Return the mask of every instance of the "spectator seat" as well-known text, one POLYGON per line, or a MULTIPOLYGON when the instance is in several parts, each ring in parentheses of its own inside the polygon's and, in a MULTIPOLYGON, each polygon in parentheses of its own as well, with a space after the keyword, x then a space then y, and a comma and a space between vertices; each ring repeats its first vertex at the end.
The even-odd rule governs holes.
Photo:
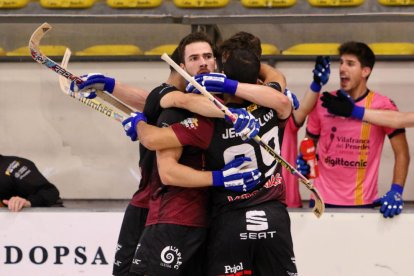
POLYGON ((414 5, 414 0, 378 0, 378 1, 381 5, 388 6, 409 6, 414 5))
POLYGON ((158 7, 162 4, 162 0, 107 0, 106 2, 108 6, 112 7, 113 8, 121 8, 119 9, 126 8, 154 8, 158 7))
POLYGON ((296 4, 296 0, 241 0, 241 4, 245 7, 250 8, 285 8, 293 6, 296 4))
POLYGON ((16 9, 25 7, 30 1, 31 0, 0 0, 0 9, 16 9))
MULTIPOLYGON (((40 49, 43 54, 47 56, 63 56, 67 47, 63 45, 40 45, 40 49)), ((23 46, 12 51, 6 52, 7 57, 8 56, 31 56, 30 50, 28 46, 23 46)))
POLYGON ((92 7, 95 3, 96 0, 40 0, 40 4, 43 8, 58 9, 84 9, 92 7))
POLYGON ((385 43, 370 43, 369 46, 375 54, 376 55, 414 55, 414 43, 405 43, 407 42, 399 43, 393 43, 387 42, 385 43))
POLYGON ((348 7, 359 6, 364 3, 364 0, 308 0, 308 2, 311 6, 318 7, 348 7))
POLYGON ((178 45, 176 44, 163 44, 165 45, 160 45, 156 47, 144 52, 144 55, 162 55, 163 53, 167 53, 168 55, 172 55, 173 51, 175 50, 178 45))
POLYGON ((173 0, 173 2, 176 7, 183 8, 221 8, 227 6, 229 2, 229 0, 173 0))
POLYGON ((138 46, 129 44, 103 44, 99 45, 95 45, 84 49, 80 51, 75 52, 76 57, 77 56, 121 56, 138 55, 142 55, 142 51, 138 46))
POLYGON ((298 44, 291 47, 287 49, 282 51, 283 56, 284 55, 338 55, 338 47, 341 45, 338 43, 305 43, 301 44, 298 44))
POLYGON ((281 53, 281 51, 275 45, 266 43, 262 43, 261 45, 262 51, 262 55, 277 55, 281 53))

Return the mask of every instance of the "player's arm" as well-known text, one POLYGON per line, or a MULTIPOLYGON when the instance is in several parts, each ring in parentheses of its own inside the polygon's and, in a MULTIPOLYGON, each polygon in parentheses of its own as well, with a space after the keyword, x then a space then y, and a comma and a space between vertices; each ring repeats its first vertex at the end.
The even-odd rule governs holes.
POLYGON ((45 178, 31 161, 22 159, 20 161, 20 165, 22 173, 19 177, 12 176, 16 187, 16 189, 21 196, 15 196, 3 201, 11 211, 19 211, 23 208, 32 207, 44 207, 54 205, 59 197, 59 190, 45 178))
POLYGON ((393 182, 394 183, 398 184, 403 187, 405 183, 408 171, 410 160, 409 150, 407 141, 405 133, 400 133, 390 138, 390 143, 392 147, 394 153, 395 159, 394 167, 393 182))
POLYGON ((329 81, 330 73, 330 56, 318 56, 316 59, 313 71, 313 79, 310 87, 306 90, 305 94, 301 100, 299 108, 293 111, 295 123, 298 125, 302 125, 304 122, 307 116, 313 109, 319 97, 320 92, 323 86, 329 81))
POLYGON ((414 112, 403 112, 388 110, 365 109, 364 113, 363 120, 364 121, 381 126, 389 127, 393 128, 397 128, 414 127, 414 112))
POLYGON ((180 91, 175 91, 169 93, 162 97, 160 104, 162 108, 169 108, 173 107, 185 109, 205 117, 220 118, 224 118, 224 113, 217 108, 209 99, 201 95, 190 93, 184 93, 180 91))
POLYGON ((212 176, 211 172, 203 171, 199 171, 187 166, 177 163, 180 157, 182 152, 182 147, 176 148, 161 150, 157 150, 157 161, 159 173, 162 183, 169 185, 174 185, 182 187, 186 187, 190 188, 199 187, 212 186, 212 176))
POLYGON ((237 192, 244 192, 253 189, 259 182, 261 174, 256 167, 256 169, 249 168, 249 163, 251 163, 251 159, 246 157, 238 157, 226 164, 222 170, 212 171, 206 171, 196 170, 190 167, 178 163, 182 152, 182 148, 175 148, 157 151, 157 163, 160 177, 163 184, 168 185, 190 188, 207 187, 211 186, 216 187, 223 187, 226 189, 237 192))
POLYGON ((321 98, 323 107, 327 108, 328 112, 333 114, 339 116, 361 120, 377 125, 386 127, 395 128, 414 127, 414 112, 401 112, 393 110, 373 109, 367 109, 354 103, 353 99, 344 93, 339 92, 335 94, 324 92, 321 98))
POLYGON ((140 121, 137 125, 137 132, 139 133, 138 138, 141 144, 148 149, 153 151, 166 149, 180 147, 182 146, 180 142, 171 127, 160 128, 146 123, 145 121, 140 121))
MULTIPOLYGON (((227 78, 225 74, 213 73, 197 75, 195 79, 199 84, 204 86, 208 92, 218 92, 236 96, 259 105, 274 109, 277 113, 279 118, 284 119, 290 116, 292 110, 289 99, 282 93, 276 93, 273 87, 255 84, 243 83, 227 78)), ((190 83, 185 90, 195 93, 199 93, 197 89, 190 83)))
POLYGON ((402 212, 404 203, 402 197, 409 164, 410 160, 407 141, 406 138, 405 133, 399 133, 390 138, 390 142, 394 153, 395 158, 393 180, 389 191, 385 195, 377 199, 372 203, 376 206, 381 206, 380 211, 385 218, 391 218, 398 215, 402 212))
POLYGON ((134 87, 129 85, 123 84, 117 81, 116 80, 115 85, 112 95, 126 104, 139 111, 143 111, 147 96, 148 96, 149 92, 146 90, 138 87, 134 87))
POLYGON ((280 87, 280 92, 283 92, 286 88, 287 85, 285 76, 277 69, 267 64, 261 63, 259 74, 259 77, 261 81, 265 84, 273 82, 274 83, 278 83, 280 87))

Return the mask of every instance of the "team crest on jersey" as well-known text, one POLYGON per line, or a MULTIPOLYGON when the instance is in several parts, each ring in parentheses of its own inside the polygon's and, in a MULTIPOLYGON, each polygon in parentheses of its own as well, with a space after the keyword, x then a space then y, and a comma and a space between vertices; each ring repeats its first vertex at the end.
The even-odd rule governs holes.
POLYGON ((178 248, 177 248, 173 246, 166 246, 162 251, 160 256, 161 258, 162 263, 160 263, 161 266, 178 270, 180 267, 182 263, 182 255, 178 248))
POLYGON ((246 109, 247 111, 251 113, 256 110, 258 109, 258 105, 253 103, 249 105, 246 109))
POLYGON ((198 119, 196 118, 188 118, 184 120, 179 123, 181 124, 187 128, 190 129, 197 129, 198 125, 198 119))

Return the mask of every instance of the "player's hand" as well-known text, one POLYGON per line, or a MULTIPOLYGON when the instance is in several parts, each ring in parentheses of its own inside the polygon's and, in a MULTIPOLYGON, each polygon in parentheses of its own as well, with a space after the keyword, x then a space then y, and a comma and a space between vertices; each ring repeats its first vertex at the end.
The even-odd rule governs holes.
POLYGON ((287 88, 286 87, 284 94, 285 95, 288 97, 292 104, 292 108, 293 106, 294 110, 297 110, 299 108, 300 104, 295 94, 292 92, 287 88))
MULTIPOLYGON (((234 80, 228 79, 225 74, 217 73, 210 73, 206 74, 201 74, 194 76, 194 79, 201 85, 205 87, 208 92, 218 92, 230 94, 234 95, 236 93, 238 82, 234 80)), ((200 93, 190 82, 186 88, 186 92, 200 93)))
POLYGON ((131 141, 136 141, 138 137, 137 128, 136 130, 137 125, 140 121, 144 121, 147 122, 147 119, 144 113, 138 112, 133 112, 135 113, 131 113, 131 116, 124 120, 122 123, 125 132, 128 137, 130 137, 131 141))
POLYGON ((315 66, 313 72, 313 82, 312 82, 310 87, 312 91, 319 93, 321 90, 323 85, 324 85, 328 82, 330 74, 330 57, 328 56, 318 56, 315 62, 315 66))
POLYGON ((17 212, 24 208, 32 207, 31 206, 31 205, 30 201, 29 201, 24 198, 17 196, 13 196, 15 197, 12 197, 8 200, 3 200, 3 203, 7 206, 10 211, 17 212))
POLYGON ((260 181, 261 174, 257 168, 256 169, 248 168, 251 162, 251 159, 247 157, 238 157, 233 160, 225 165, 222 170, 218 171, 212 171, 213 179, 213 187, 223 187, 228 190, 236 192, 244 192, 249 191, 255 188, 260 181))
MULTIPOLYGON (((242 108, 231 108, 229 109, 233 114, 237 115, 237 119, 233 122, 234 126, 235 132, 240 135, 243 140, 246 141, 251 139, 257 135, 260 129, 260 124, 258 120, 249 112, 246 109, 242 108)), ((226 120, 230 120, 229 119, 226 115, 226 120)))
POLYGON ((301 154, 300 153, 297 157, 296 161, 297 169, 303 176, 307 177, 310 173, 310 167, 307 163, 307 161, 303 159, 303 155, 301 154))
POLYGON ((341 90, 336 93, 336 96, 331 94, 328 92, 323 92, 323 95, 321 96, 322 106, 327 108, 328 112, 337 116, 350 117, 360 120, 362 120, 364 115, 365 109, 366 108, 355 105, 354 101, 349 95, 341 90))
POLYGON ((392 184, 391 187, 390 191, 387 192, 383 197, 379 198, 373 202, 374 206, 381 206, 380 211, 383 214, 384 218, 391 218, 401 213, 403 209, 403 204, 404 204, 402 196, 403 191, 403 187, 397 184, 392 184))
POLYGON ((70 87, 71 92, 79 93, 81 97, 92 99, 96 97, 96 90, 105 91, 112 94, 115 86, 115 79, 107 77, 102 74, 98 73, 90 73, 86 75, 82 75, 81 78, 84 82, 78 85, 72 80, 70 87))

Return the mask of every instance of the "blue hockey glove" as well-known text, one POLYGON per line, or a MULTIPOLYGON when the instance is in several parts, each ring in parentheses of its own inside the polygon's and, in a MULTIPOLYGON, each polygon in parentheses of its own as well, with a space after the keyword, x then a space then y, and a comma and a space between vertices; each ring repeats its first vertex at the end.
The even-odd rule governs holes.
POLYGON ((328 56, 318 56, 315 62, 315 66, 313 72, 313 81, 310 86, 311 90, 314 92, 319 93, 321 90, 323 85, 324 85, 328 82, 330 74, 330 57, 328 56))
POLYGON ((92 98, 96 97, 96 91, 98 90, 105 91, 112 94, 115 86, 115 79, 109 77, 105 77, 105 76, 99 73, 91 73, 80 77, 85 81, 77 86, 75 82, 71 82, 70 89, 73 92, 77 92, 87 98, 92 98))
POLYGON ((297 157, 296 161, 297 169, 302 175, 306 177, 307 176, 310 174, 310 167, 307 163, 307 161, 303 159, 303 155, 301 154, 300 153, 297 157))
POLYGON ((132 115, 126 119, 122 122, 126 135, 130 137, 131 141, 136 141, 138 137, 137 132, 136 126, 140 121, 144 121, 147 122, 147 118, 146 117, 143 113, 139 112, 135 112, 130 114, 132 115))
MULTIPOLYGON (((230 94, 234 95, 236 93, 238 82, 234 80, 228 79, 225 74, 215 73, 209 73, 207 74, 200 74, 195 76, 194 79, 201 85, 205 87, 207 91, 212 92, 218 92, 230 94)), ((190 82, 186 88, 186 92, 200 93, 190 82)))
POLYGON ((328 92, 323 92, 323 95, 321 96, 322 106, 327 108, 328 112, 335 115, 339 116, 355 118, 355 119, 362 120, 364 116, 365 108, 355 105, 354 101, 350 95, 341 90, 337 92, 336 96, 331 94, 328 92))
POLYGON ((297 110, 299 108, 300 104, 295 94, 292 92, 287 88, 286 87, 284 94, 285 95, 288 97, 292 104, 292 108, 293 106, 294 110, 297 110))
POLYGON ((392 184, 391 187, 390 191, 389 191, 382 197, 374 201, 373 204, 376 206, 381 206, 380 211, 383 214, 384 218, 391 218, 395 215, 399 215, 402 212, 404 203, 402 198, 403 188, 403 187, 397 184, 392 184))
MULTIPOLYGON (((249 112, 246 109, 242 108, 229 108, 229 109, 233 114, 237 115, 237 119, 234 123, 234 128, 236 133, 241 135, 241 138, 245 141, 249 140, 256 136, 258 133, 260 129, 260 124, 258 120, 249 112)), ((226 120, 231 122, 230 118, 226 115, 226 120)))
POLYGON ((238 157, 233 160, 225 165, 222 170, 218 171, 212 171, 213 181, 213 187, 223 187, 228 190, 236 192, 244 192, 249 191, 255 188, 260 181, 261 174, 258 169, 247 168, 247 167, 251 161, 251 159, 247 157, 238 157))

